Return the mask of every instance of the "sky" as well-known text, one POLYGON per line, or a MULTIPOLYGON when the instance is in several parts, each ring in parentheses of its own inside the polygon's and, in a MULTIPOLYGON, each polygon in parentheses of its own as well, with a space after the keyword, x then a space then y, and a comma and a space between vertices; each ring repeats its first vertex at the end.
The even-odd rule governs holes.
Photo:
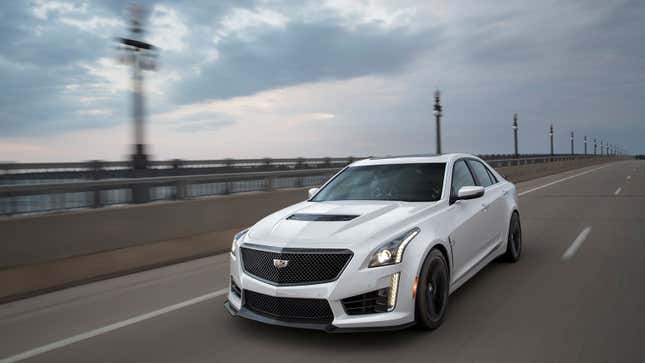
MULTIPOLYGON (((583 152, 582 136, 588 136, 590 153, 594 138, 617 145, 632 153, 645 153, 645 2, 622 0, 502 0, 492 3, 479 0, 398 1, 329 1, 198 0, 194 1, 141 1, 146 18, 144 39, 158 47, 157 70, 145 72, 146 106, 146 143, 152 159, 189 159, 398 155, 435 152, 435 129, 432 111, 434 90, 440 89, 443 108, 442 135, 444 152, 513 153, 512 117, 518 112, 520 153, 549 153, 548 126, 554 124, 556 153, 570 152, 569 135, 573 130, 577 152, 583 152)), ((127 19, 129 1, 1 1, 0 5, 0 161, 50 161, 125 160, 132 151, 133 135, 131 116, 131 69, 118 61, 120 53, 114 38, 128 36, 127 19)))

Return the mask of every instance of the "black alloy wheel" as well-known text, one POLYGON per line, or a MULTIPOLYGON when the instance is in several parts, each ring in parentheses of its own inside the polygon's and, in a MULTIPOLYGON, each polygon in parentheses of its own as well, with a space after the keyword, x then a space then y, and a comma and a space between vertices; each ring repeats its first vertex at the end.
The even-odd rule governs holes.
POLYGON ((520 259, 522 250, 522 237, 521 226, 518 212, 514 212, 511 218, 509 227, 507 248, 505 254, 501 257, 504 261, 513 263, 516 262, 520 259))
POLYGON ((439 327, 445 319, 448 305, 449 285, 450 285, 448 265, 442 253, 438 249, 433 249, 426 259, 420 273, 420 278, 417 286, 416 307, 416 319, 419 326, 427 330, 433 330, 439 327))

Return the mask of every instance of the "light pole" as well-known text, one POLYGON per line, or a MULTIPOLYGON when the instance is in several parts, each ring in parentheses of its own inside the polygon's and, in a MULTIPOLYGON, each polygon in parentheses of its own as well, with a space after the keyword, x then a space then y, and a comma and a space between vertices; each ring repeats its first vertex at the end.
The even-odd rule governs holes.
POLYGON ((593 139, 594 145, 594 156, 598 155, 597 154, 597 139, 595 138, 593 139))
POLYGON ((600 155, 602 156, 604 152, 603 140, 601 140, 600 143, 600 155))
POLYGON ((570 135, 571 149, 571 155, 574 155, 574 133, 572 130, 570 135))
POLYGON ((584 136, 584 154, 586 157, 587 153, 587 136, 584 136))
POLYGON ((133 5, 130 9, 130 38, 119 38, 120 48, 124 53, 120 58, 122 63, 132 65, 133 99, 134 141, 134 152, 132 156, 133 169, 138 170, 146 169, 148 165, 148 158, 145 150, 144 133, 144 103, 143 70, 152 70, 156 68, 156 47, 148 43, 139 40, 144 32, 143 25, 143 8, 133 5))
POLYGON ((436 119, 436 154, 439 155, 442 153, 441 140, 441 131, 440 120, 442 116, 442 107, 440 104, 440 93, 437 89, 434 94, 435 102, 434 107, 434 111, 433 113, 436 119))
POLYGON ((553 138, 554 134, 553 125, 552 123, 550 126, 549 137, 550 135, 550 155, 553 156, 554 154, 554 147, 553 138))
POLYGON ((514 134, 514 155, 516 158, 519 157, 518 146, 518 116, 516 112, 513 117, 513 122, 512 126, 514 134))

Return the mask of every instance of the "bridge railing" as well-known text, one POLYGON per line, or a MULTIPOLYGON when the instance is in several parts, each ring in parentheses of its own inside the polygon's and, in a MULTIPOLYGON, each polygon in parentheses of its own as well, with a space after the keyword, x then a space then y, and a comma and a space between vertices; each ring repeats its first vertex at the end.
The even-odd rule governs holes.
MULTIPOLYGON (((178 159, 149 161, 149 169, 156 170, 179 169, 215 169, 238 168, 242 169, 253 168, 262 168, 266 167, 290 169, 317 168, 348 164, 361 158, 351 157, 293 158, 269 158, 247 159, 225 159, 203 160, 186 160, 178 159)), ((43 173, 60 172, 88 172, 98 170, 131 170, 131 161, 107 161, 95 160, 84 162, 62 162, 40 163, 0 163, 0 174, 14 174, 43 173)))
POLYGON ((201 175, 171 176, 62 182, 29 184, 0 185, 0 215, 28 214, 87 208, 98 208, 106 206, 129 204, 135 202, 134 194, 142 189, 147 195, 146 201, 181 200, 216 195, 223 195, 242 192, 267 191, 284 188, 293 188, 320 185, 340 168, 320 168, 322 169, 263 172, 207 174, 201 175))
MULTIPOLYGON (((275 189, 317 186, 323 183, 342 167, 350 162, 352 158, 320 158, 318 159, 306 159, 309 166, 317 162, 320 167, 316 168, 250 172, 244 172, 144 177, 136 178, 121 178, 90 180, 66 180, 62 181, 40 180, 36 183, 29 183, 0 185, 0 215, 8 216, 13 215, 39 213, 129 204, 133 203, 189 199, 209 196, 230 194, 243 192, 270 191, 275 189), (142 200, 136 196, 141 193, 145 194, 142 200)), ((519 166, 579 159, 591 156, 558 155, 560 156, 548 156, 498 159, 486 161, 494 168, 519 166)), ((64 168, 81 168, 82 163, 54 163, 45 164, 29 164, 31 168, 41 168, 49 170, 64 168)), ((190 161, 190 167, 198 167, 202 165, 214 165, 214 161, 190 161)), ((273 159, 272 162, 283 162, 287 165, 293 165, 294 160, 302 161, 304 159, 273 159)), ((108 163, 109 167, 127 167, 127 163, 108 163)), ((265 159, 245 160, 248 165, 255 165, 265 159)), ((156 165, 168 165, 158 161, 156 165)), ((236 165, 241 165, 239 160, 236 165)))
MULTIPOLYGON (((290 170, 341 167, 366 157, 351 157, 290 158, 223 159, 203 160, 183 160, 179 159, 150 161, 146 176, 179 175, 183 173, 198 173, 204 170, 208 173, 256 170, 290 170)), ((41 179, 100 179, 112 177, 116 175, 129 175, 125 172, 131 171, 131 163, 127 161, 109 161, 93 160, 95 161, 77 162, 25 163, 0 163, 0 180, 15 180, 23 178, 41 179)), ((541 160, 547 158, 589 157, 582 155, 561 155, 525 154, 517 156, 506 154, 487 154, 478 156, 486 160, 504 160, 511 161, 531 159, 541 160)))

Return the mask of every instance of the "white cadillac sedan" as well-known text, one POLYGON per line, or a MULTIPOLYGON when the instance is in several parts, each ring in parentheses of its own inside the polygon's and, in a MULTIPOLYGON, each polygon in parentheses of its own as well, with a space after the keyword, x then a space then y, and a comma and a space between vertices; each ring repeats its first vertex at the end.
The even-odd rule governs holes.
POLYGON ((230 289, 225 306, 232 315, 276 325, 332 331, 352 331, 400 329, 415 324, 428 329, 438 328, 446 317, 449 295, 497 257, 513 263, 519 259, 522 246, 516 187, 479 158, 465 154, 448 154, 439 156, 373 158, 354 162, 335 175, 319 189, 311 189, 307 200, 273 213, 235 236, 231 250, 230 289))

